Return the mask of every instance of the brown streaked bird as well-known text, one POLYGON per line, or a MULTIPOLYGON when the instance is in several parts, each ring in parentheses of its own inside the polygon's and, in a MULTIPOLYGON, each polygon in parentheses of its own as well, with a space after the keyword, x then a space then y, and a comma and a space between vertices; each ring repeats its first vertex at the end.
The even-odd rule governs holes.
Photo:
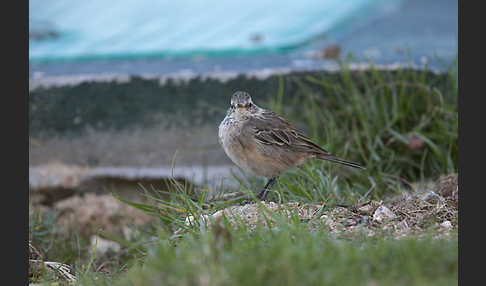
POLYGON ((226 116, 219 126, 219 141, 228 157, 237 165, 245 171, 258 176, 266 177, 268 181, 264 188, 257 196, 261 200, 265 200, 266 196, 278 177, 284 172, 300 165, 313 158, 340 163, 352 167, 364 169, 361 165, 338 158, 314 143, 301 132, 291 126, 289 122, 272 111, 263 109, 254 104, 248 92, 238 91, 232 95, 231 104, 226 116))

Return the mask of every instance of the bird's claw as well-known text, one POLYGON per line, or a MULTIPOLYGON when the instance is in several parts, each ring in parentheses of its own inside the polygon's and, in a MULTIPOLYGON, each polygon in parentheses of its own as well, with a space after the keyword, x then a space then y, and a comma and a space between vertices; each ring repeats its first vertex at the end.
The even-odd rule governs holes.
MULTIPOLYGON (((257 199, 261 201, 265 201, 267 195, 269 191, 268 189, 263 189, 256 197, 257 199)), ((242 206, 248 204, 255 203, 255 202, 252 198, 248 198, 246 199, 239 204, 242 205, 242 206)))
POLYGON ((255 202, 252 198, 248 198, 244 200, 239 204, 242 206, 249 204, 255 203, 255 202))

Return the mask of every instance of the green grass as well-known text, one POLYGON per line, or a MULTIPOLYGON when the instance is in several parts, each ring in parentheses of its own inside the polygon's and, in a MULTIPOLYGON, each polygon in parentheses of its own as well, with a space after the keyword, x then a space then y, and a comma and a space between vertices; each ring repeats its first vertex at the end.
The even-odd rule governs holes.
MULTIPOLYGON (((400 69, 395 71, 381 71, 371 68, 364 71, 350 71, 348 63, 342 63, 341 72, 333 74, 326 72, 311 75, 280 77, 275 89, 277 93, 266 102, 257 103, 288 118, 291 123, 301 129, 321 146, 339 157, 363 164, 367 170, 359 170, 332 163, 315 160, 282 175, 268 199, 274 200, 315 202, 335 201, 345 203, 352 203, 359 199, 380 199, 387 196, 400 193, 404 188, 409 188, 411 183, 437 179, 440 175, 457 172, 458 141, 457 74, 454 61, 447 72, 437 75, 425 70, 400 69), (294 93, 286 92, 286 86, 299 86, 294 93), (418 146, 413 146, 411 141, 419 142, 418 146)), ((249 178, 252 183, 249 189, 256 190, 263 186, 263 180, 249 178)))
POLYGON ((430 235, 422 238, 410 237, 400 240, 377 237, 370 238, 360 236, 350 240, 333 238, 324 230, 309 232, 304 225, 288 225, 278 229, 270 230, 260 229, 252 233, 241 230, 231 231, 230 239, 219 236, 212 232, 186 236, 175 246, 161 235, 162 241, 151 250, 144 264, 133 268, 119 281, 120 285, 457 285, 457 238, 449 239, 433 239, 430 235))
MULTIPOLYGON (((344 63, 338 79, 325 73, 320 76, 308 76, 304 79, 294 78, 301 87, 296 95, 287 99, 280 94, 268 107, 284 111, 280 112, 294 123, 304 126, 306 133, 335 155, 363 164, 367 171, 355 170, 330 163, 315 162, 303 167, 304 172, 292 172, 280 180, 288 193, 296 193, 295 184, 304 185, 304 180, 312 185, 321 184, 322 180, 315 170, 322 170, 339 177, 338 183, 342 189, 350 189, 363 195, 373 187, 372 197, 378 198, 389 192, 398 192, 400 186, 426 179, 435 179, 442 174, 457 172, 458 134, 457 89, 457 76, 452 69, 441 77, 437 77, 426 71, 400 70, 392 72, 382 72, 372 69, 365 71, 350 71, 344 63), (418 148, 409 147, 410 140, 414 137, 423 142, 422 147, 418 148)), ((315 196, 304 195, 310 200, 316 200, 315 196)))
POLYGON ((54 223, 59 214, 55 211, 47 212, 41 214, 37 209, 31 208, 29 211, 29 232, 31 241, 43 255, 46 261, 58 261, 68 264, 73 264, 80 256, 80 245, 88 243, 78 234, 70 231, 65 231, 65 227, 57 227, 54 223))
MULTIPOLYGON (((30 205, 29 210, 29 240, 39 253, 43 254, 41 258, 36 258, 45 261, 63 263, 71 266, 75 275, 79 280, 86 276, 90 279, 108 279, 113 276, 115 276, 135 263, 146 255, 146 249, 145 240, 153 234, 154 230, 153 226, 148 226, 143 229, 133 226, 131 231, 136 235, 129 241, 124 241, 115 235, 111 236, 100 231, 98 234, 104 237, 117 239, 120 244, 124 246, 122 250, 116 254, 96 259, 90 243, 89 237, 85 237, 68 226, 60 226, 54 223, 59 213, 51 210, 40 213, 36 207, 30 205), (107 275, 100 272, 101 269, 112 274, 107 275)), ((30 283, 47 283, 47 285, 57 285, 48 283, 64 282, 54 272, 43 270, 41 274, 32 276, 30 283)))
MULTIPOLYGON (((62 262, 75 264, 80 285, 340 285, 457 285, 457 232, 450 237, 434 238, 434 232, 395 240, 385 235, 370 237, 363 235, 347 237, 330 235, 324 227, 310 232, 300 221, 279 219, 279 214, 269 214, 279 221, 277 228, 258 228, 251 233, 243 226, 234 228, 226 224, 217 231, 204 229, 198 224, 188 226, 183 223, 189 214, 198 217, 212 213, 238 201, 206 201, 204 193, 191 186, 181 186, 174 181, 170 192, 145 192, 152 204, 128 203, 157 217, 157 234, 149 233, 133 241, 123 243, 125 256, 111 266, 112 275, 101 275, 96 269, 100 262, 92 261, 89 250, 76 236, 60 243, 59 254, 51 247, 47 252, 62 262), (153 235, 158 239, 155 244, 152 240, 153 235)), ((410 183, 436 179, 443 174, 457 172, 458 132, 457 93, 457 70, 454 62, 448 72, 437 75, 430 72, 405 69, 394 71, 350 71, 346 62, 339 73, 311 73, 278 77, 273 95, 258 105, 275 111, 284 116, 330 152, 344 159, 361 163, 367 167, 365 171, 315 160, 285 174, 279 178, 268 199, 283 203, 291 201, 349 204, 369 199, 385 199, 410 187, 410 183), (409 145, 413 137, 422 143, 419 149, 409 145)), ((249 176, 250 185, 241 184, 240 189, 253 194, 263 186, 263 180, 249 176)), ((43 239, 42 227, 34 227, 36 240, 43 239)))

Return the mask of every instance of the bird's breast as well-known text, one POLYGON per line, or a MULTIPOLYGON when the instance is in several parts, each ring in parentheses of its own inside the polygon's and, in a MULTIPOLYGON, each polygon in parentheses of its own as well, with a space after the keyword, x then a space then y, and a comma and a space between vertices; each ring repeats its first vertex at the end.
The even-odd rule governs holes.
POLYGON ((243 134, 241 132, 241 122, 236 121, 229 118, 225 118, 221 123, 219 127, 219 141, 228 157, 238 166, 246 171, 252 172, 251 167, 251 162, 249 162, 249 153, 251 153, 251 141, 248 141, 249 138, 242 138, 243 134))

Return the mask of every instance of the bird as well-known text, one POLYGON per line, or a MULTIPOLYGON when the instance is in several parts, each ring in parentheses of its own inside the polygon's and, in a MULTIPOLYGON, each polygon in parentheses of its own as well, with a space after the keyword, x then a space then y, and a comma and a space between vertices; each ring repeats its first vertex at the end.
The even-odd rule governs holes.
POLYGON ((314 158, 338 163, 355 168, 366 169, 362 165, 336 157, 323 148, 314 143, 311 139, 295 128, 284 118, 270 110, 264 109, 256 105, 247 91, 237 91, 232 94, 230 104, 225 117, 219 125, 218 140, 228 157, 241 169, 256 176, 264 177, 268 180, 264 187, 257 195, 258 200, 265 200, 271 188, 279 176, 287 170, 297 167, 314 158))

